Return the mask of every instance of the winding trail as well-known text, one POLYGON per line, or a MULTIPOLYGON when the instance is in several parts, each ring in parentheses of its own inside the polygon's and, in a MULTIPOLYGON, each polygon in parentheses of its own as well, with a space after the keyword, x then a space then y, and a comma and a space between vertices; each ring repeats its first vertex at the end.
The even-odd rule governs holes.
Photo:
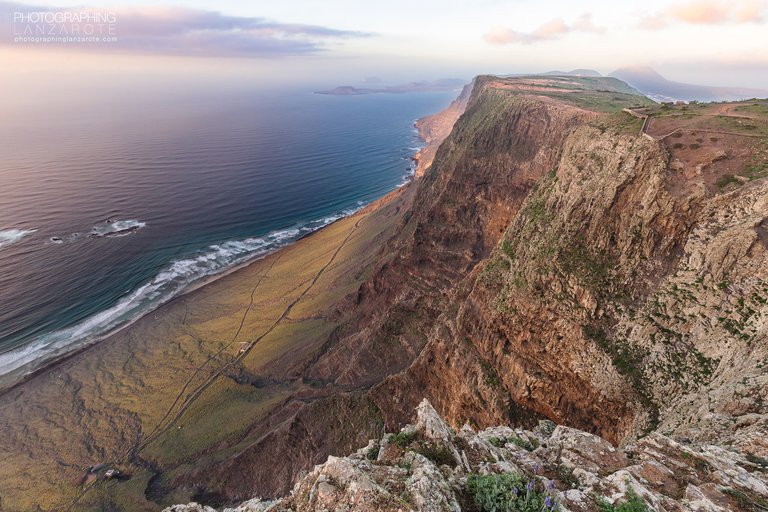
MULTIPOLYGON (((198 367, 188 379, 182 388, 164 416, 159 421, 152 431, 147 434, 147 438, 152 437, 159 430, 163 423, 171 414, 194 379, 212 360, 216 359, 235 342, 243 327, 248 314, 252 308, 254 303, 255 294, 264 279, 282 255, 278 254, 263 273, 259 277, 250 294, 250 301, 241 319, 238 329, 228 344, 225 345, 215 353, 210 355, 204 363, 198 367)), ((146 444, 143 442, 139 449, 143 448, 146 444)))
MULTIPOLYGON (((194 379, 203 368, 233 344, 241 332, 248 314, 253 306, 256 291, 273 266, 280 259, 281 253, 276 257, 258 280, 251 292, 250 301, 243 315, 238 329, 229 343, 213 354, 200 366, 193 373, 185 383, 176 398, 163 417, 144 439, 124 452, 120 457, 109 465, 114 466, 126 462, 133 454, 137 455, 143 449, 169 430, 195 402, 223 373, 234 365, 242 361, 257 344, 270 334, 287 318, 294 307, 306 296, 336 259, 341 251, 356 232, 368 215, 364 214, 354 225, 347 235, 338 245, 327 262, 317 272, 307 286, 294 300, 289 303, 283 311, 267 330, 252 340, 245 343, 237 355, 224 363, 212 374, 185 398, 176 412, 174 411, 194 379)), ((72 511, 74 506, 101 480, 97 479, 87 485, 71 503, 65 506, 63 510, 72 511)))
MULTIPOLYGON (((672 117, 672 114, 658 115, 651 115, 639 112, 632 108, 624 108, 623 111, 637 118, 643 120, 640 130, 640 134, 654 141, 660 141, 680 131, 687 129, 698 132, 758 138, 765 138, 765 136, 760 134, 741 133, 724 130, 718 130, 702 128, 691 128, 687 126, 682 126, 675 129, 668 133, 660 135, 653 135, 647 132, 651 121, 655 117, 672 117)), ((719 114, 698 114, 699 117, 728 117, 740 119, 755 120, 755 118, 741 115, 719 114)))

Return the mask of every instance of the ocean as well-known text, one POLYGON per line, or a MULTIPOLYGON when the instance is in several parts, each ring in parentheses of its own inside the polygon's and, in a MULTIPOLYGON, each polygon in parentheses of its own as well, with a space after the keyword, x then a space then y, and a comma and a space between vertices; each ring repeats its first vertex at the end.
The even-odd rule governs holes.
POLYGON ((208 96, 168 95, 161 100, 139 95, 40 109, 29 106, 6 113, 0 131, 0 386, 6 387, 53 359, 88 344, 152 310, 205 279, 277 249, 356 210, 408 181, 413 170, 412 156, 421 144, 412 124, 418 118, 444 109, 459 91, 391 95, 331 96, 302 91, 236 91, 208 96))

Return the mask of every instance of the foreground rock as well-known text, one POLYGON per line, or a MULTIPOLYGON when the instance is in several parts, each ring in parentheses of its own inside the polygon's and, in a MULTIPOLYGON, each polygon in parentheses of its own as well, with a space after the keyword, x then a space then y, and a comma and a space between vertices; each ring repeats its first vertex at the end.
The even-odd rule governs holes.
MULTIPOLYGON (((543 421, 533 431, 503 427, 488 428, 478 433, 466 425, 457 433, 443 421, 428 401, 424 400, 418 407, 415 425, 406 425, 400 433, 375 440, 348 457, 330 457, 299 480, 290 495, 276 501, 251 500, 224 512, 333 511, 446 511, 481 510, 467 484, 469 475, 518 474, 551 500, 544 510, 596 511, 600 502, 619 505, 635 496, 650 511, 739 511, 764 510, 768 503, 768 462, 712 445, 685 445, 656 432, 622 449, 617 449, 603 439, 589 433, 543 421)), ((193 503, 166 508, 164 512, 217 512, 213 508, 193 503)))

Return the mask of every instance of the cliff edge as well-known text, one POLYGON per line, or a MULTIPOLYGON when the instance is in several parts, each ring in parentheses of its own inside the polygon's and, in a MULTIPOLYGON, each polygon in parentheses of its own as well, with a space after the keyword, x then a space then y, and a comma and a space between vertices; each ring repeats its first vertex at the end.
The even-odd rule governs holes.
MULTIPOLYGON (((765 473, 767 461, 751 460, 743 454, 707 444, 681 444, 657 432, 619 450, 600 437, 543 420, 533 430, 515 429, 503 425, 477 432, 467 425, 455 432, 442 420, 428 401, 424 400, 418 405, 415 424, 406 426, 399 432, 369 442, 367 446, 346 457, 331 457, 300 478, 289 495, 277 500, 252 499, 224 512, 286 512, 345 511, 378 512, 420 511, 439 512, 469 510, 481 511, 506 510, 580 512, 614 510, 705 511, 716 512, 761 510, 768 501, 768 477, 765 473)), ((212 507, 192 503, 167 507, 164 512, 217 512, 212 507)))

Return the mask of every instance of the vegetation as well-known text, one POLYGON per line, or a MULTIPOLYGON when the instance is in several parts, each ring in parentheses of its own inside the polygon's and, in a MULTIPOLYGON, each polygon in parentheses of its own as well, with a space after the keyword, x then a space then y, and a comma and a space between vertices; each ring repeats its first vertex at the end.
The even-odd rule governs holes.
POLYGON ((609 254, 601 251, 596 253, 588 248, 586 241, 582 238, 577 238, 568 245, 564 246, 559 256, 563 271, 574 276, 586 287, 596 293, 603 293, 609 289, 611 273, 615 266, 609 254))
POLYGON ((515 435, 506 438, 502 438, 494 437, 489 438, 489 443, 496 447, 504 447, 507 443, 511 443, 528 451, 532 451, 539 447, 538 441, 535 438, 530 441, 527 440, 515 435))
POLYGON ((487 361, 481 360, 480 363, 482 369, 485 376, 485 383, 490 386, 496 388, 501 386, 501 381, 496 371, 487 361))
POLYGON ((574 474, 574 467, 568 467, 564 465, 560 465, 557 469, 556 474, 557 474, 557 478, 569 488, 575 488, 579 486, 579 482, 578 478, 574 474))
MULTIPOLYGON (((403 450, 410 449, 424 456, 438 466, 447 465, 451 467, 455 467, 457 462, 453 454, 449 448, 442 444, 417 439, 417 432, 412 432, 402 431, 398 433, 390 435, 388 439, 389 444, 397 446, 403 450)), ((378 455, 378 450, 371 449, 368 453, 368 458, 373 461, 378 455)))
POLYGON ((747 454, 745 458, 750 462, 758 467, 760 471, 764 471, 768 470, 768 459, 766 458, 757 456, 753 454, 747 454))
POLYGON ((626 343, 619 341, 610 342, 604 330, 587 324, 583 329, 584 335, 595 342, 605 353, 611 357, 613 365, 619 373, 629 378, 641 402, 649 412, 650 420, 648 431, 652 430, 658 425, 659 417, 658 407, 654 402, 649 391, 646 386, 646 380, 643 365, 643 353, 626 343))
POLYGON ((501 246, 502 252, 509 258, 514 260, 515 256, 513 246, 510 240, 505 237, 502 241, 501 246))
POLYGON ((416 432, 406 432, 402 431, 395 434, 390 435, 388 439, 389 444, 392 444, 404 449, 410 445, 416 438, 416 432))
POLYGON ((489 261, 482 270, 479 277, 480 281, 486 286, 490 288, 495 288, 501 286, 502 278, 511 268, 509 261, 498 254, 495 254, 489 261))
POLYGON ((601 512, 651 512, 651 508, 647 506, 643 499, 635 492, 633 488, 628 486, 626 496, 626 500, 620 504, 611 504, 607 499, 603 498, 599 499, 597 504, 598 508, 601 512))
POLYGON ((746 167, 744 170, 744 175, 751 180, 758 179, 768 176, 768 151, 768 141, 764 140, 763 141, 762 147, 757 149, 756 153, 751 162, 746 167))
POLYGON ((504 473, 500 474, 483 475, 471 474, 467 480, 467 489, 473 500, 481 512, 531 512, 554 511, 561 509, 551 493, 553 486, 546 489, 533 478, 529 480, 519 473, 504 473))
POLYGON ((508 441, 528 451, 533 451, 538 447, 538 443, 536 440, 535 444, 517 436, 513 436, 508 439, 508 441))
POLYGON ((489 438, 489 443, 494 446, 498 448, 504 447, 506 443, 506 438, 499 438, 494 436, 494 437, 489 438))

